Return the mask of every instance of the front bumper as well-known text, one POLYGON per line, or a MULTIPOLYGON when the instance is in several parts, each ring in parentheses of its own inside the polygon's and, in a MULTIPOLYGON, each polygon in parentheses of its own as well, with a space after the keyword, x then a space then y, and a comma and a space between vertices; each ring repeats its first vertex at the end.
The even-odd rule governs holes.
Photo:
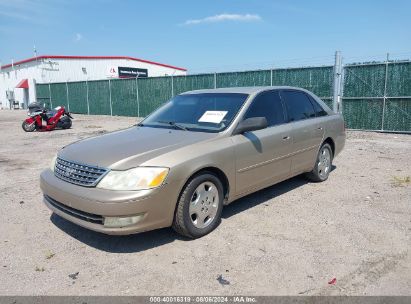
POLYGON ((175 207, 179 193, 179 187, 177 183, 171 183, 167 182, 160 187, 152 190, 132 191, 114 191, 96 188, 91 188, 74 185, 57 178, 51 170, 49 169, 43 171, 40 177, 40 186, 44 196, 44 202, 53 212, 70 221, 78 225, 88 229, 107 234, 117 234, 119 235, 130 234, 171 226, 174 214, 175 207), (122 217, 137 216, 141 216, 139 221, 133 225, 122 227, 108 227, 104 226, 104 217, 122 217))

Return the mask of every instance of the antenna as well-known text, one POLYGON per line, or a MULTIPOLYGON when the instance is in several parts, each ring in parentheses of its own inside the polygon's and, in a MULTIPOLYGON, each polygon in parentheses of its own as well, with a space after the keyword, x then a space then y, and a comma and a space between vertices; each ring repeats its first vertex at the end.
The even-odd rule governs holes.
POLYGON ((36 58, 36 63, 37 61, 37 50, 35 45, 34 43, 33 49, 34 53, 34 57, 36 58))

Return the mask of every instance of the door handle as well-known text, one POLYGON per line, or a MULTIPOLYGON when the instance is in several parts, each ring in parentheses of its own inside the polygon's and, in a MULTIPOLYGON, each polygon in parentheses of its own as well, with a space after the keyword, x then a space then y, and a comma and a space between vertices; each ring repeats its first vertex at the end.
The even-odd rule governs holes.
POLYGON ((281 139, 285 140, 289 140, 290 138, 290 136, 285 136, 281 139))

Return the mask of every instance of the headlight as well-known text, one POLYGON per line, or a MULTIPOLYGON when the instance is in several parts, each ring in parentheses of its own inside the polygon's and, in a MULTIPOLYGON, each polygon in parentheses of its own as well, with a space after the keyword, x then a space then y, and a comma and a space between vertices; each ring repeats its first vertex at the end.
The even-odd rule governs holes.
POLYGON ((54 171, 56 162, 57 156, 58 155, 54 156, 50 164, 50 167, 51 171, 55 172, 54 171))
POLYGON ((97 185, 98 188, 113 190, 142 190, 155 188, 162 185, 168 174, 169 170, 168 168, 158 167, 138 167, 129 170, 123 171, 111 171, 106 175, 103 178, 97 185))

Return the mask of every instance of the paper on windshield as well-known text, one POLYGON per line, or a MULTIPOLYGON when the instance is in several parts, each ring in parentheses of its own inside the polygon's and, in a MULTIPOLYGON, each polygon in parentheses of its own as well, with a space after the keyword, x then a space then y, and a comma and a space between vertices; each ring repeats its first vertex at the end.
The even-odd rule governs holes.
POLYGON ((215 123, 220 123, 224 118, 227 113, 227 111, 206 111, 201 117, 198 121, 200 122, 215 123))

